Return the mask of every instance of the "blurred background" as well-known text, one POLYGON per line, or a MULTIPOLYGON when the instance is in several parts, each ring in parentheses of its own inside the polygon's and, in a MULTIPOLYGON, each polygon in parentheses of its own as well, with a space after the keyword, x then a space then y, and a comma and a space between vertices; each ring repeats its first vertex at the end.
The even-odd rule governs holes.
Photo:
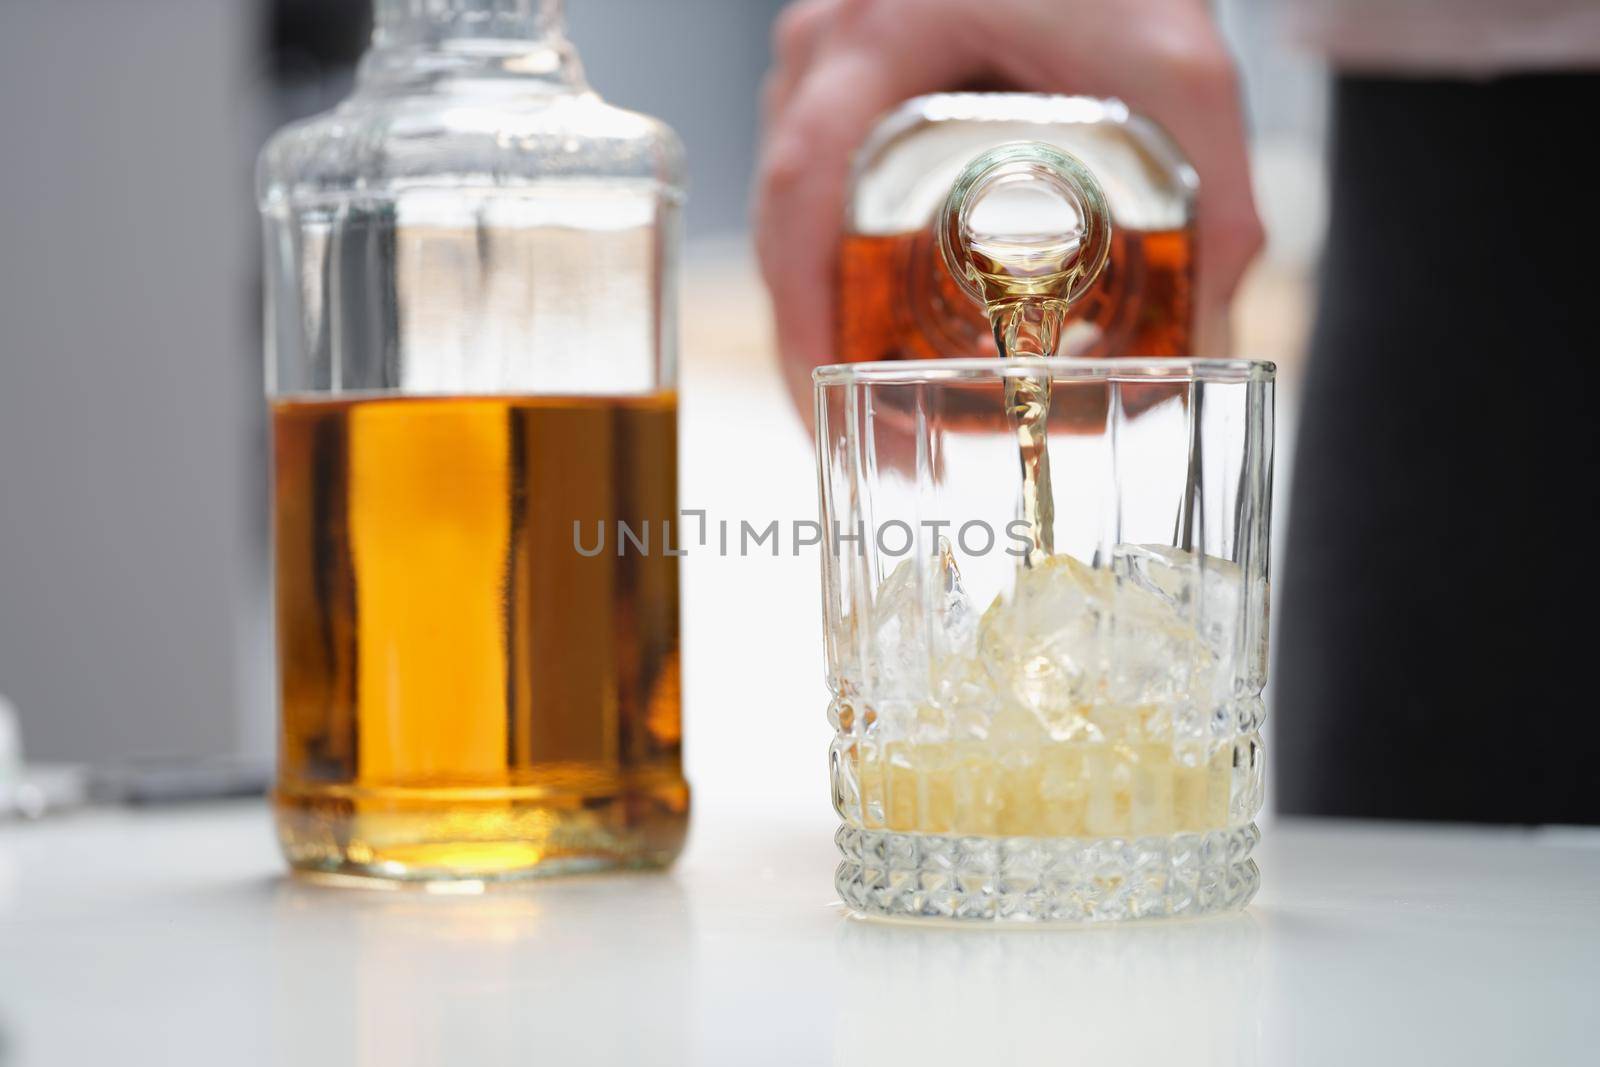
MULTIPOLYGON (((138 758, 231 755, 268 762, 273 738, 257 223, 252 188, 253 157, 272 129, 341 99, 371 24, 367 0, 7 0, 0 8, 0 325, 0 692, 15 705, 30 760, 106 763, 138 758)), ((774 0, 569 0, 568 25, 594 87, 613 102, 659 115, 682 135, 689 157, 688 257, 683 322, 683 504, 731 521, 815 516, 811 449, 778 384, 765 301, 744 231, 774 0)), ((690 556, 684 568, 687 771, 702 797, 780 804, 802 796, 823 807, 826 745, 816 558, 690 556), (759 760, 746 756, 753 719, 763 741, 759 760)), ((1224 0, 1217 9, 1245 72, 1258 194, 1270 239, 1235 308, 1239 352, 1280 363, 1277 501, 1286 500, 1297 376, 1309 312, 1309 278, 1322 228, 1324 72, 1285 43, 1266 0, 1224 0)))

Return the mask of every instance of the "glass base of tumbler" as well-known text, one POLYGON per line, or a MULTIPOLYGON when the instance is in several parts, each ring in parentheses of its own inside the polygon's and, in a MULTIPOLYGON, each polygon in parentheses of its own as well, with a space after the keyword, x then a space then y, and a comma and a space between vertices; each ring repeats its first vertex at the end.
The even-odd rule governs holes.
POLYGON ((1200 916, 1243 908, 1259 888, 1260 872, 1250 855, 1261 835, 1254 823, 1242 827, 1208 832, 1132 838, 1012 838, 921 834, 841 826, 835 837, 843 858, 836 872, 836 886, 843 901, 858 914, 878 918, 1016 923, 1091 923, 1200 916))
POLYGON ((687 834, 688 788, 681 781, 655 789, 606 797, 585 796, 581 803, 552 803, 548 796, 524 796, 514 789, 401 789, 334 787, 294 790, 280 786, 273 798, 278 835, 284 855, 296 873, 326 881, 410 884, 443 890, 471 888, 470 883, 505 882, 592 871, 666 867, 681 851, 687 834))

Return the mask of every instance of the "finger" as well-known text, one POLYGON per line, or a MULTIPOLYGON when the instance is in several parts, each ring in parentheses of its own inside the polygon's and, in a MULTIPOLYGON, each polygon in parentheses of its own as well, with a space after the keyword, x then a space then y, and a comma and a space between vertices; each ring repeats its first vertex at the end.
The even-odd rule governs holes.
POLYGON ((768 139, 758 173, 756 222, 757 254, 772 297, 781 357, 787 383, 801 411, 809 411, 809 370, 830 359, 833 349, 833 272, 837 238, 843 219, 846 184, 854 152, 883 112, 910 97, 966 82, 982 69, 984 59, 954 32, 955 20, 902 18, 885 25, 881 5, 851 8, 817 54, 768 139))
MULTIPOLYGON (((1018 37, 1018 46, 1002 52, 1007 76, 1034 89, 1119 97, 1135 112, 1152 119, 1171 135, 1200 177, 1197 205, 1198 259, 1195 300, 1202 336, 1216 336, 1206 324, 1231 297, 1243 273, 1263 242, 1249 177, 1248 149, 1236 74, 1225 47, 1203 5, 1159 1, 1144 6, 1166 13, 1163 19, 1144 18, 1145 35, 1089 32, 1091 38, 1108 42, 1108 46, 1078 55, 1028 44, 1051 39, 1044 31, 1018 37)), ((1125 7, 1118 17, 1135 18, 1138 14, 1125 7)))
POLYGON ((1223 54, 1217 60, 1194 73, 1185 91, 1176 97, 1167 115, 1152 111, 1150 115, 1174 133, 1175 140, 1193 164, 1201 182, 1197 200, 1198 258, 1195 302, 1203 336, 1221 337, 1218 324, 1207 326, 1207 319, 1217 319, 1236 291, 1242 275, 1263 244, 1263 231, 1256 209, 1249 171, 1248 137, 1244 124, 1237 79, 1223 54))
POLYGON ((763 123, 770 126, 781 113, 810 64, 813 54, 835 16, 842 0, 797 0, 784 8, 775 22, 772 37, 773 67, 763 85, 763 123))

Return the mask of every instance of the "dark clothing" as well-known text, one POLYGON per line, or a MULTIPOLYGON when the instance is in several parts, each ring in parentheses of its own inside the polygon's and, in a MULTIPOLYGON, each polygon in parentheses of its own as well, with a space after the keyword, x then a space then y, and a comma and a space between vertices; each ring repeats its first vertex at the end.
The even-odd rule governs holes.
POLYGON ((1335 86, 1329 233, 1295 455, 1274 681, 1275 789, 1279 810, 1290 813, 1520 823, 1600 823, 1600 534, 1596 527, 1596 442, 1600 403, 1591 388, 1592 365, 1600 356, 1600 213, 1593 122, 1600 109, 1600 75, 1539 75, 1470 83, 1341 77, 1335 86))

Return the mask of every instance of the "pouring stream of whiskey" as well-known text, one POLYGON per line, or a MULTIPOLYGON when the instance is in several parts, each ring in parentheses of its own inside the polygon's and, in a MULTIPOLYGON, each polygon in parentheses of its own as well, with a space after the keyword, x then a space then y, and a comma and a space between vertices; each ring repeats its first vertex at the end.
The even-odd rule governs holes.
MULTIPOLYGON (((1034 566, 1053 553, 1054 499, 1050 473, 1047 430, 1051 397, 1051 383, 1048 376, 1009 377, 1005 384, 1005 407, 1017 440, 1022 481, 1020 516, 1028 525, 1031 544, 1024 559, 1025 566, 1034 566)), ((1060 302, 1033 298, 1000 307, 987 306, 1000 356, 1007 359, 1045 358, 1057 353, 1066 305, 1060 302)))
MULTIPOLYGON (((987 314, 1001 358, 1016 360, 1048 358, 1058 353, 1069 308, 1093 283, 1106 263, 1110 236, 1109 212, 1097 181, 1082 163, 1049 145, 1027 142, 1002 146, 972 160, 952 189, 945 206, 940 238, 946 265, 987 314)), ((1052 383, 1048 374, 1007 377, 1004 406, 1017 441, 1021 478, 1020 516, 1028 526, 1030 541, 1023 563, 1031 568, 1053 553, 1054 501, 1047 445, 1052 383)))

